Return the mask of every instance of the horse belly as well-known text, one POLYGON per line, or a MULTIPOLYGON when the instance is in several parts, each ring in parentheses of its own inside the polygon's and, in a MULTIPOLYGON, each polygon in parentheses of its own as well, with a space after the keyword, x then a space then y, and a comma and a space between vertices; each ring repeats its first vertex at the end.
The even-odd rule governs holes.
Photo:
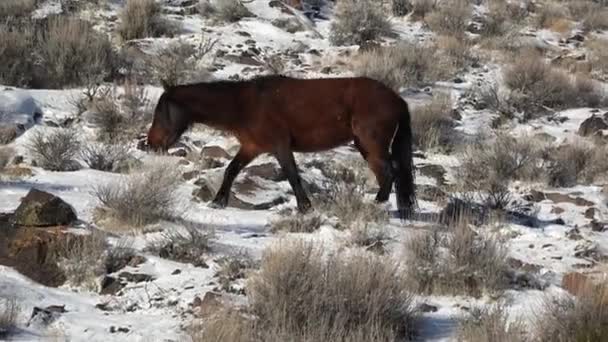
POLYGON ((292 136, 292 149, 297 152, 318 152, 328 150, 344 144, 352 140, 353 138, 352 133, 349 129, 332 130, 315 128, 311 130, 297 133, 292 136))

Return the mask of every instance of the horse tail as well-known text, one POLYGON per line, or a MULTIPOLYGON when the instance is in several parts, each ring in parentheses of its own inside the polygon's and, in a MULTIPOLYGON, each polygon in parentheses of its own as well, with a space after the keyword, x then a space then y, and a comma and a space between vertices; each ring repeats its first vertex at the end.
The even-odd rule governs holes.
POLYGON ((416 201, 415 186, 415 167, 413 159, 412 142, 412 134, 409 109, 407 103, 402 100, 403 108, 399 120, 397 129, 391 145, 391 158, 393 171, 395 179, 395 189, 399 216, 402 220, 411 218, 417 205, 416 201))

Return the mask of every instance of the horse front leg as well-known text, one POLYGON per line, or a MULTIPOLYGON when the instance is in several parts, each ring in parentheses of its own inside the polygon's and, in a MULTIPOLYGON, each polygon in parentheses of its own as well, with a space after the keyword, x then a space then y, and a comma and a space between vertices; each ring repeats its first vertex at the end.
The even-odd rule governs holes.
POLYGON ((219 209, 224 208, 227 206, 232 185, 235 179, 243 168, 249 164, 258 154, 252 151, 246 149, 241 146, 241 147, 236 155, 226 168, 221 186, 212 202, 210 203, 209 207, 219 209))
POLYGON ((292 151, 288 149, 282 149, 275 153, 276 158, 288 180, 294 192, 296 198, 298 210, 302 213, 306 213, 311 209, 312 205, 303 188, 301 181, 292 151))

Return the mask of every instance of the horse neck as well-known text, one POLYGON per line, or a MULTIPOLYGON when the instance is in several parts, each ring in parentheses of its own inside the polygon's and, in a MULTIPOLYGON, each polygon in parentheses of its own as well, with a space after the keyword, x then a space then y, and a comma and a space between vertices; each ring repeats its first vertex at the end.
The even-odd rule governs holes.
POLYGON ((188 103, 192 114, 192 122, 199 123, 225 130, 232 130, 234 125, 242 121, 242 111, 238 110, 237 104, 240 98, 240 87, 228 87, 211 83, 204 83, 182 89, 173 96, 183 103, 188 103))

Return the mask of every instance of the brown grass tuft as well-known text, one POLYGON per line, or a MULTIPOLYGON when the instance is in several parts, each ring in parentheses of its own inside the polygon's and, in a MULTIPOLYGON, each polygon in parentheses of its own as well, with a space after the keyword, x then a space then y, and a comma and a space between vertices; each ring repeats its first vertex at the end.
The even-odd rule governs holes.
POLYGON ((336 18, 331 26, 330 41, 335 45, 362 45, 376 40, 382 36, 392 35, 392 28, 390 22, 376 3, 370 0, 342 0, 337 4, 336 13, 336 18))
POLYGON ((508 322, 506 308, 502 305, 498 304, 488 308, 480 309, 475 307, 469 312, 469 316, 461 321, 458 330, 458 340, 464 342, 523 342, 528 341, 526 333, 525 326, 520 322, 508 322))
POLYGON ((448 150, 454 141, 454 133, 451 115, 453 103, 449 95, 439 94, 434 97, 430 103, 414 109, 411 114, 412 127, 414 134, 413 140, 415 145, 422 149, 427 150, 437 148, 442 148, 448 150))
POLYGON ((36 8, 38 0, 3 0, 0 4, 0 20, 11 17, 25 17, 31 14, 36 8))
POLYGON ((469 1, 465 0, 453 0, 451 1, 441 2, 425 19, 432 30, 440 34, 448 35, 463 36, 467 27, 468 21, 472 13, 472 9, 469 1))
POLYGON ((172 36, 176 34, 179 30, 177 24, 162 17, 161 8, 160 4, 154 0, 127 0, 126 4, 119 16, 121 20, 118 29, 118 33, 122 39, 127 40, 139 39, 149 37, 172 36))

